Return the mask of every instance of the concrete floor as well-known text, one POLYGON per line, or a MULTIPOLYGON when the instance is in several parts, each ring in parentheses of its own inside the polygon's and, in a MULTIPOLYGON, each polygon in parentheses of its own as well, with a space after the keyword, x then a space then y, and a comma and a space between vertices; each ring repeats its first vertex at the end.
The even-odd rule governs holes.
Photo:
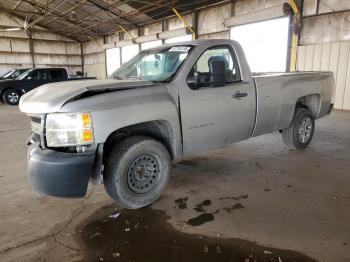
MULTIPOLYGON (((233 237, 253 241, 263 245, 297 251, 320 261, 350 261, 350 112, 336 111, 330 117, 317 121, 314 139, 309 148, 303 152, 291 152, 284 147, 280 134, 276 133, 248 140, 220 150, 194 156, 174 164, 170 183, 160 199, 152 208, 165 211, 170 218, 169 222, 180 231, 224 238, 233 237), (219 209, 213 221, 197 227, 190 226, 184 222, 198 214, 192 207, 206 199, 210 199, 212 203, 208 208, 211 213, 219 209), (180 197, 187 197, 187 209, 174 208, 174 200, 180 197), (227 212, 222 209, 237 202, 241 203, 244 208, 227 212), (248 198, 233 201, 231 197, 236 197, 248 193, 248 198)), ((39 198, 31 189, 26 179, 26 148, 25 141, 30 132, 28 118, 20 113, 17 108, 0 105, 0 215, 0 261, 72 261, 81 259, 82 253, 74 235, 74 230, 82 220, 110 201, 102 186, 90 187, 88 195, 85 199, 75 200, 48 198, 39 198)))

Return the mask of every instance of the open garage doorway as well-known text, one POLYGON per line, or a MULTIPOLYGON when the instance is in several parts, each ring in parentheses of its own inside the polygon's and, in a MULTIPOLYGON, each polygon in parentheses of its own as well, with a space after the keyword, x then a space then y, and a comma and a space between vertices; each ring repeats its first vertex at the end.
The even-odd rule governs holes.
POLYGON ((289 24, 289 17, 284 17, 282 18, 274 19, 266 21, 254 23, 232 27, 230 31, 230 38, 237 41, 242 45, 252 72, 285 72, 287 67, 288 40, 289 24))

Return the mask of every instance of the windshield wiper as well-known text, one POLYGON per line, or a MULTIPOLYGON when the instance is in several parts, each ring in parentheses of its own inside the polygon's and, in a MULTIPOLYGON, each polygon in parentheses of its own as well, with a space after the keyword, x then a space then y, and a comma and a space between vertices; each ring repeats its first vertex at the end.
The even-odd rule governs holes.
POLYGON ((134 79, 143 80, 141 76, 130 76, 129 79, 134 79))
POLYGON ((124 79, 120 77, 116 75, 117 76, 113 75, 113 78, 118 80, 122 80, 124 79))

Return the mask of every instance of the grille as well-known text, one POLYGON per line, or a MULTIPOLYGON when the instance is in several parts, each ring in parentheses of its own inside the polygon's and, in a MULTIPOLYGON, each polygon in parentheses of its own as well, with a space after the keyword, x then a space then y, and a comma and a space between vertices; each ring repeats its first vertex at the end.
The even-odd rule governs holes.
POLYGON ((31 117, 31 121, 35 123, 41 124, 41 117, 31 117))

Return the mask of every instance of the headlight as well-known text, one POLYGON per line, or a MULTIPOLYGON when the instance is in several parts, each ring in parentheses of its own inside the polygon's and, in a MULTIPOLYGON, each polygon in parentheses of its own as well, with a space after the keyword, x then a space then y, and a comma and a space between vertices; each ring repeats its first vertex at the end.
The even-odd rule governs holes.
POLYGON ((94 143, 93 127, 92 122, 91 115, 88 113, 54 113, 52 114, 48 114, 46 120, 46 138, 47 146, 51 147, 74 146, 91 144, 94 143))

